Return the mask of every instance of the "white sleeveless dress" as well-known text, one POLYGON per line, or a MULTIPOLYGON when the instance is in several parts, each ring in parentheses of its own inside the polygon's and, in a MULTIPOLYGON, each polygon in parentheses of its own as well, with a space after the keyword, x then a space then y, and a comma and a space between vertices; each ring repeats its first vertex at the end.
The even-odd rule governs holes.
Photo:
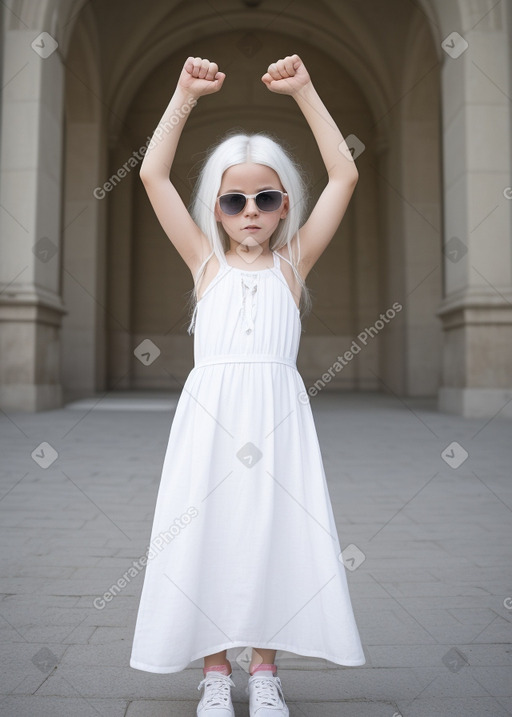
POLYGON ((162 470, 129 666, 153 673, 174 673, 185 669, 194 660, 227 649, 230 661, 247 647, 275 649, 299 655, 322 658, 347 667, 366 663, 353 613, 314 420, 304 382, 296 367, 301 331, 300 314, 275 253, 273 268, 246 271, 230 266, 224 256, 220 268, 196 306, 188 332, 194 327, 194 366, 186 380, 175 411, 162 470))

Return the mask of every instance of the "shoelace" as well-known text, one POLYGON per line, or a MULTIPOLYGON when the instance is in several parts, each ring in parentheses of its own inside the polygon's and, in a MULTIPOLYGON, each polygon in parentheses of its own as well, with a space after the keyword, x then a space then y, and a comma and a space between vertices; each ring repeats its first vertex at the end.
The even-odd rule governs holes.
POLYGON ((218 675, 210 675, 204 678, 200 683, 197 689, 200 690, 203 685, 205 685, 204 705, 207 707, 228 707, 230 698, 230 686, 235 687, 235 685, 231 678, 225 675, 220 674, 218 675))
POLYGON ((282 689, 280 678, 276 676, 272 678, 266 677, 258 677, 250 683, 254 688, 256 696, 257 706, 280 707, 284 706, 284 695, 282 689))

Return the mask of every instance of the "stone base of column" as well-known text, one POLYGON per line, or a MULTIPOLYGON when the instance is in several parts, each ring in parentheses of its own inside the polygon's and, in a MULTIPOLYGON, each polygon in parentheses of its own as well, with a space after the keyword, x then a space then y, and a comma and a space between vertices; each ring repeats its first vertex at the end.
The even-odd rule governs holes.
POLYGON ((7 411, 33 412, 56 409, 62 407, 63 401, 60 371, 60 328, 63 315, 67 313, 59 297, 41 288, 34 290, 29 288, 6 291, 0 298, 0 409, 7 411))
POLYGON ((506 418, 512 418, 512 387, 508 389, 468 388, 445 388, 439 388, 438 399, 438 410, 447 413, 457 414, 467 418, 491 418, 495 416, 506 418))
POLYGON ((31 384, 13 384, 9 385, 0 386, 0 405, 4 411, 34 412, 57 409, 63 406, 62 388, 60 384, 43 384, 39 385, 31 384))
POLYGON ((498 415, 507 418, 512 417, 512 363, 510 359, 512 348, 512 292, 508 286, 492 287, 470 287, 455 293, 444 299, 437 313, 443 323, 443 374, 438 396, 438 411, 453 413, 469 418, 491 418, 498 415))

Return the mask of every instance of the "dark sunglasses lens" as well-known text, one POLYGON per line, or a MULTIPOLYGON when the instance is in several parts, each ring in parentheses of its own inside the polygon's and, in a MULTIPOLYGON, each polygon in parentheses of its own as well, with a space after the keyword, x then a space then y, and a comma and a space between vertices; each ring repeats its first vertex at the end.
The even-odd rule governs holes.
POLYGON ((242 211, 245 205, 246 201, 244 195, 240 194, 233 193, 222 196, 219 200, 219 203, 221 208, 224 213, 230 215, 234 215, 242 211))
POLYGON ((282 201, 282 196, 280 192, 276 190, 270 190, 268 191, 264 191, 259 193, 256 198, 256 202, 258 207, 261 211, 267 211, 269 212, 277 210, 280 206, 282 201))

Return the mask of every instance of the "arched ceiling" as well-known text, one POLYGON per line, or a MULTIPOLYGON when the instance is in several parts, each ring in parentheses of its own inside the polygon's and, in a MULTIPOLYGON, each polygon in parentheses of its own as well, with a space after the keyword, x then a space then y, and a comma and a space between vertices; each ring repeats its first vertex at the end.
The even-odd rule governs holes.
POLYGON ((491 3, 493 0, 474 0, 461 4, 461 0, 386 0, 367 0, 363 3, 341 2, 337 0, 317 0, 314 4, 306 0, 299 0, 278 11, 270 0, 263 0, 257 8, 247 7, 243 0, 220 0, 190 3, 179 0, 152 0, 150 13, 147 5, 126 0, 8 0, 5 11, 8 29, 45 29, 57 39, 61 56, 65 62, 76 24, 81 21, 83 12, 92 13, 96 20, 100 48, 98 61, 103 83, 102 100, 104 107, 110 108, 109 135, 116 135, 129 104, 143 81, 172 52, 195 41, 200 48, 201 39, 215 33, 231 30, 255 34, 273 31, 298 39, 320 48, 339 63, 362 88, 375 119, 385 118, 389 108, 399 100, 396 75, 404 61, 396 44, 396 37, 407 33, 414 17, 420 14, 429 25, 436 41, 443 34, 439 26, 442 21, 462 24, 460 8, 491 3))

